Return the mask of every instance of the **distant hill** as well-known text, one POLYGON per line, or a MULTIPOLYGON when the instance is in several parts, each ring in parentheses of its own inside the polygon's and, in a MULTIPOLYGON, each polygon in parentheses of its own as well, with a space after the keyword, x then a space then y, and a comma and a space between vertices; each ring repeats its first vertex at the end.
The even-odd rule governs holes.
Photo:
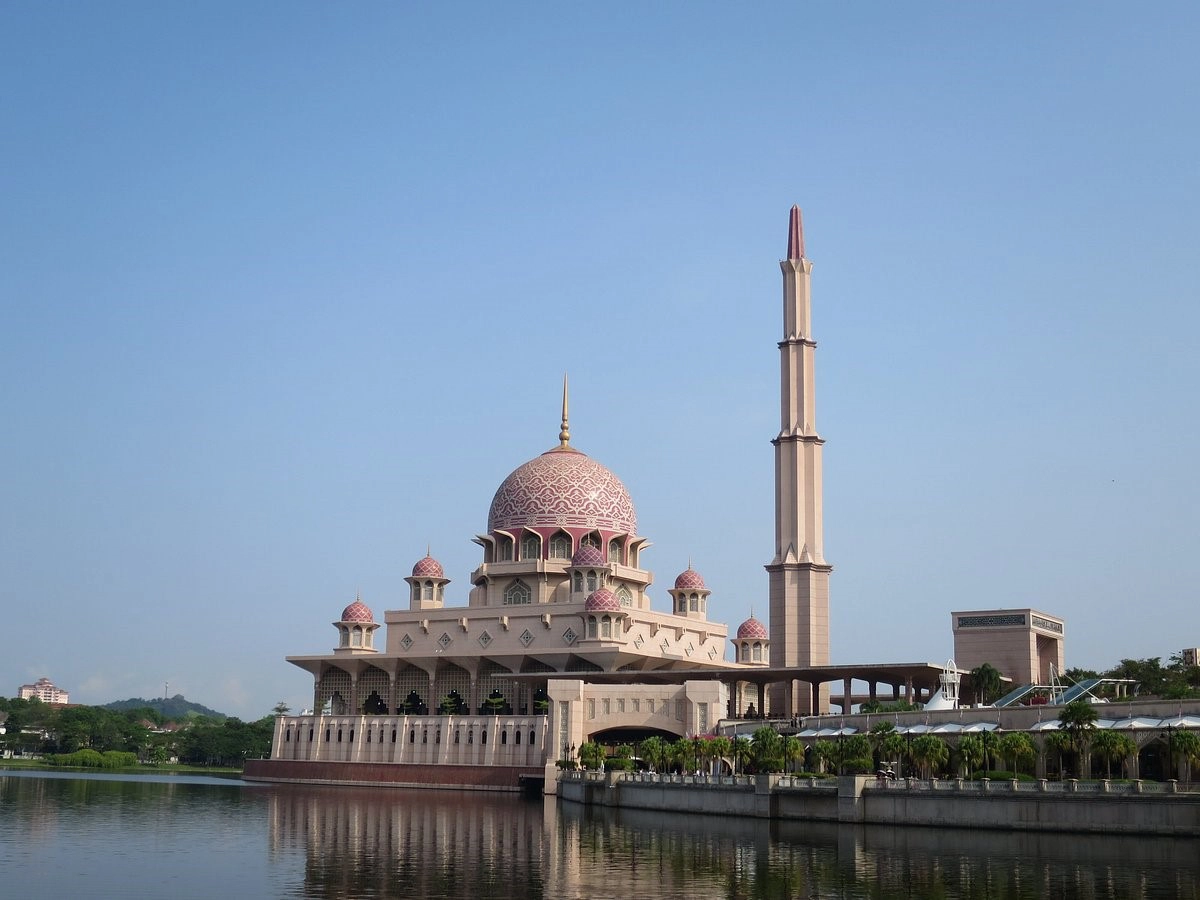
POLYGON ((170 698, 156 698, 152 699, 134 698, 102 704, 101 708, 117 711, 148 708, 158 711, 167 721, 180 721, 199 716, 204 716, 222 720, 229 718, 223 714, 200 704, 188 701, 180 694, 170 698))

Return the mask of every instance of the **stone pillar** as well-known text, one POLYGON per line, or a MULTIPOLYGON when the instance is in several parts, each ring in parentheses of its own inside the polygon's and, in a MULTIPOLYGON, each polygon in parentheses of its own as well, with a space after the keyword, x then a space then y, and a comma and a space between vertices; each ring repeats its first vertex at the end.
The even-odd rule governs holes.
POLYGON ((842 714, 846 715, 850 714, 852 705, 852 679, 848 678, 843 678, 843 696, 841 710, 842 714))

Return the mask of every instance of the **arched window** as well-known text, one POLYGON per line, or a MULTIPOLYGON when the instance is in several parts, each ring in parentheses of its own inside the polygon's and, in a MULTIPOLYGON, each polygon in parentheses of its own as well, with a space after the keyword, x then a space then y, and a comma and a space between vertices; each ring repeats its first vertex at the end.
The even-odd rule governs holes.
POLYGON ((619 540, 614 539, 609 542, 608 557, 610 563, 619 564, 622 562, 622 548, 619 540))
POLYGON ((518 729, 515 733, 515 745, 521 745, 521 731, 518 729))
POLYGON ((501 535, 499 539, 498 550, 498 557, 499 561, 511 561, 513 557, 513 541, 511 537, 501 535))
POLYGON ((339 629, 340 638, 339 642, 340 646, 345 647, 349 645, 349 629, 345 626, 341 626, 339 629))
POLYGON ((553 559, 570 559, 571 555, 571 537, 566 533, 561 531, 555 533, 550 540, 550 551, 549 556, 553 559))
POLYGON ((749 651, 749 644, 742 644, 741 649, 741 662, 750 662, 749 651))
POLYGON ((359 647, 362 643, 362 630, 360 626, 355 626, 351 633, 351 647, 359 647))
POLYGON ((412 587, 412 599, 415 603, 420 601, 420 595, 421 587, 419 583, 415 583, 412 587))
POLYGON ((432 581, 425 581, 423 584, 423 599, 427 601, 433 601, 433 585, 432 581))
POLYGON ((364 632, 364 646, 369 648, 373 647, 373 632, 369 630, 364 632))
POLYGON ((532 594, 531 590, 527 584, 520 580, 516 580, 504 591, 504 605, 525 605, 532 603, 532 594))
POLYGON ((415 728, 410 730, 410 744, 415 744, 415 728))
POLYGON ((690 601, 690 611, 695 612, 699 612, 699 599, 697 594, 691 594, 689 599, 690 601))
POLYGON ((621 606, 626 607, 631 607, 633 599, 630 590, 625 585, 621 585, 618 589, 616 593, 621 606))
POLYGON ((753 646, 753 661, 758 662, 762 661, 762 647, 761 643, 756 642, 753 646))
POLYGON ((527 534, 522 538, 521 545, 521 556, 522 560, 531 560, 540 558, 541 554, 541 545, 540 538, 535 534, 527 534))
POLYGON ((597 575, 595 571, 589 570, 587 573, 587 590, 589 593, 594 592, 597 588, 597 575))
POLYGON ((501 745, 507 745, 507 732, 502 730, 501 737, 501 745))
POLYGON ((487 745, 487 730, 483 729, 481 732, 481 744, 487 745))
POLYGON ((604 639, 610 639, 612 636, 612 621, 610 616, 606 615, 601 619, 601 637, 604 639))
POLYGON ((535 731, 531 730, 529 734, 529 744, 531 745, 535 743, 535 731))
POLYGON ((678 600, 677 604, 678 608, 678 613, 683 614, 687 612, 687 601, 686 596, 681 596, 678 600))
POLYGON ((574 573, 573 580, 574 588, 575 592, 582 592, 584 588, 583 576, 582 573, 578 571, 574 573))
POLYGON ((597 624, 595 616, 587 616, 587 637, 594 640, 597 636, 597 624))

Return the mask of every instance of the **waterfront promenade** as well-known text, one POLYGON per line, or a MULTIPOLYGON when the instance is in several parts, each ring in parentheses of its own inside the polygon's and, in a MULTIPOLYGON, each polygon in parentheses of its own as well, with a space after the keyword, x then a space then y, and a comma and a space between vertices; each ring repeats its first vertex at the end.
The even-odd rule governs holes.
POLYGON ((1200 792, 1181 790, 1176 782, 1058 781, 988 781, 903 779, 884 782, 871 775, 816 778, 772 774, 733 776, 696 776, 643 773, 568 771, 560 774, 557 794, 565 801, 608 807, 825 822, 1019 830, 1200 836, 1200 792))

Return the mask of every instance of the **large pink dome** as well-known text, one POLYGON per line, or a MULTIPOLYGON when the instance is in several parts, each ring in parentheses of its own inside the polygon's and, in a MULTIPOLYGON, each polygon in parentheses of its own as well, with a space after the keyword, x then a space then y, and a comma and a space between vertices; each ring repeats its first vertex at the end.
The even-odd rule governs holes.
POLYGON ((568 447, 551 450, 520 466, 505 479, 494 496, 489 513, 488 530, 511 530, 522 527, 549 526, 595 528, 618 534, 636 534, 636 514, 628 490, 611 471, 581 452, 568 447))
POLYGON ((373 623, 373 614, 369 607, 364 604, 360 599, 356 599, 353 603, 344 608, 340 621, 345 622, 368 623, 373 623))
POLYGON ((676 577, 674 584, 675 589, 707 590, 703 577, 689 565, 689 568, 676 577))
POLYGON ((766 626, 752 615, 740 625, 735 636, 740 639, 768 639, 769 635, 766 626))

